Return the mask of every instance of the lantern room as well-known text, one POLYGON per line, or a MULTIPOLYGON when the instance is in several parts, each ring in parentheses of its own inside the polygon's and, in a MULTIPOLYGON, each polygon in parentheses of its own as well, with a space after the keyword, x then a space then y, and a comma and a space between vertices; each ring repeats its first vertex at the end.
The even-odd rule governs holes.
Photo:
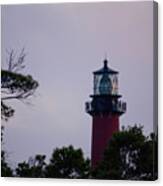
POLYGON ((107 66, 108 61, 105 58, 104 63, 104 64, 103 68, 97 71, 93 72, 94 74, 94 95, 118 95, 118 72, 111 69, 107 66))

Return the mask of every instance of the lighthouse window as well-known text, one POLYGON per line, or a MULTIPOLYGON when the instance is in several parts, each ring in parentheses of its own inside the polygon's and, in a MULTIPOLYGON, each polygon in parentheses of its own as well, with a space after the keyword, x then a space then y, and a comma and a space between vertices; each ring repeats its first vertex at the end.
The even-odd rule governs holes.
POLYGON ((112 78, 112 94, 118 94, 118 80, 117 75, 114 75, 112 78))
POLYGON ((103 74, 102 79, 101 77, 99 89, 100 94, 107 94, 111 93, 112 87, 110 77, 109 78, 108 74, 103 74))
POLYGON ((94 76, 94 94, 97 94, 95 95, 99 94, 99 91, 100 81, 102 77, 102 75, 98 75, 100 74, 94 76))

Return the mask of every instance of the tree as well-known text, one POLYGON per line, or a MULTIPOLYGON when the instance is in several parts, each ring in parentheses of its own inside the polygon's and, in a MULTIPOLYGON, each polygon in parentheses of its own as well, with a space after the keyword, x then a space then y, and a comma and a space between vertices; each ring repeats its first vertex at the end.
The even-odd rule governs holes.
POLYGON ((87 158, 86 161, 83 156, 83 153, 81 149, 74 149, 73 146, 68 146, 70 147, 64 147, 60 149, 58 148, 55 149, 50 160, 50 163, 46 166, 45 175, 46 177, 51 178, 88 178, 89 176, 90 162, 87 158))
POLYGON ((103 160, 99 164, 92 172, 92 176, 93 178, 104 179, 114 179, 119 180, 117 179, 134 180, 153 180, 157 179, 157 141, 153 134, 147 137, 143 135, 142 127, 137 127, 136 125, 133 127, 128 127, 127 129, 123 129, 122 131, 115 133, 110 141, 108 146, 105 151, 104 154, 103 160))
POLYGON ((4 177, 12 177, 13 175, 13 170, 11 169, 6 161, 5 151, 2 150, 1 153, 1 176, 4 177))
MULTIPOLYGON (((3 150, 1 150, 1 176, 4 177, 12 177, 13 175, 13 171, 9 166, 6 160, 6 152, 3 150)), ((5 126, 1 126, 1 146, 2 148, 3 141, 4 127, 5 126)))
POLYGON ((74 149, 73 146, 68 146, 70 147, 65 147, 61 148, 61 149, 57 148, 53 151, 52 156, 48 165, 45 161, 46 156, 44 155, 36 155, 35 158, 31 158, 26 162, 19 163, 16 169, 16 175, 14 176, 21 177, 28 177, 37 178, 41 177, 54 178, 87 178, 89 177, 90 169, 90 162, 88 159, 84 159, 83 154, 81 149, 74 149))
POLYGON ((18 56, 19 57, 16 57, 16 53, 12 49, 9 53, 8 51, 7 66, 9 68, 5 69, 1 69, 1 96, 2 94, 1 101, 1 115, 2 119, 6 120, 12 116, 13 116, 14 112, 14 109, 10 106, 6 104, 6 101, 14 99, 15 100, 19 100, 24 102, 26 99, 33 95, 39 84, 38 83, 38 82, 33 79, 31 75, 25 75, 18 72, 23 69, 25 67, 24 62, 26 54, 25 53, 23 48, 22 50, 18 56))
POLYGON ((36 155, 35 158, 30 158, 28 162, 25 162, 25 161, 21 163, 19 163, 17 168, 16 169, 16 176, 18 177, 22 177, 37 178, 35 177, 40 178, 45 177, 44 172, 45 164, 46 166, 45 160, 46 156, 44 155, 36 155))
MULTIPOLYGON (((7 119, 14 115, 14 109, 10 106, 6 102, 10 100, 19 100, 25 102, 26 99, 33 95, 38 86, 38 82, 33 79, 32 76, 19 73, 17 73, 25 67, 24 62, 26 54, 25 53, 23 48, 22 50, 18 56, 16 56, 16 54, 13 49, 9 52, 8 53, 7 64, 7 68, 5 69, 1 69, 1 118, 4 120, 9 120, 7 119)), ((13 174, 11 169, 6 161, 6 153, 3 149, 1 152, 1 172, 2 176, 12 176, 12 174, 13 174)), ((4 126, 1 126, 1 143, 3 139, 3 132, 4 126)))

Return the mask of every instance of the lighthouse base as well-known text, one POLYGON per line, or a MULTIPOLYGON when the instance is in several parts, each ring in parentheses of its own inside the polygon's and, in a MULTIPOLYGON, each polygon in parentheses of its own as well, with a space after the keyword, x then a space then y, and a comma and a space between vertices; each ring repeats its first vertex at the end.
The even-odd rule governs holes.
POLYGON ((97 116, 93 116, 93 122, 92 139, 92 145, 91 160, 91 164, 92 168, 95 168, 98 164, 103 158, 103 155, 104 151, 108 144, 113 134, 114 133, 119 131, 119 116, 117 115, 103 115, 99 116, 99 115, 97 116))

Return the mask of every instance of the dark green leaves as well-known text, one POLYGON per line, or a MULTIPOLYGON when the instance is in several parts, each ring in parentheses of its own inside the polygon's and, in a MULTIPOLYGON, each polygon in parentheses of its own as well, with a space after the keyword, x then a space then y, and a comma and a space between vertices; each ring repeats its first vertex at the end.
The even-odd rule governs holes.
POLYGON ((20 177, 30 177, 35 178, 33 177, 40 178, 38 177, 55 178, 89 178, 90 172, 90 162, 87 158, 86 160, 83 156, 83 153, 81 149, 74 149, 73 146, 68 146, 70 147, 56 148, 53 152, 50 160, 48 164, 45 160, 46 156, 44 155, 36 155, 35 158, 31 158, 26 162, 19 163, 17 167, 15 173, 17 174, 13 176, 20 177))
POLYGON ((74 149, 73 146, 68 146, 70 147, 64 147, 60 149, 56 148, 53 153, 51 158, 50 161, 49 165, 47 165, 46 170, 46 177, 57 178, 88 178, 89 174, 89 163, 90 163, 88 159, 85 160, 81 149, 74 149))
POLYGON ((133 127, 128 127, 128 128, 114 134, 105 151, 103 161, 97 166, 95 170, 93 170, 92 174, 94 178, 105 179, 114 179, 137 180, 153 180, 157 179, 157 142, 155 138, 145 137, 143 133, 141 125, 140 127, 135 126, 133 127))
POLYGON ((17 72, 21 70, 25 67, 24 62, 24 60, 26 55, 24 52, 24 48, 16 59, 15 55, 16 55, 12 49, 9 53, 8 51, 8 62, 7 60, 8 66, 6 70, 4 69, 1 70, 1 114, 2 112, 1 118, 5 120, 6 120, 14 114, 14 109, 7 105, 7 104, 4 102, 12 99, 24 101, 28 98, 33 95, 39 84, 38 83, 38 82, 33 79, 31 75, 25 75, 17 72))

